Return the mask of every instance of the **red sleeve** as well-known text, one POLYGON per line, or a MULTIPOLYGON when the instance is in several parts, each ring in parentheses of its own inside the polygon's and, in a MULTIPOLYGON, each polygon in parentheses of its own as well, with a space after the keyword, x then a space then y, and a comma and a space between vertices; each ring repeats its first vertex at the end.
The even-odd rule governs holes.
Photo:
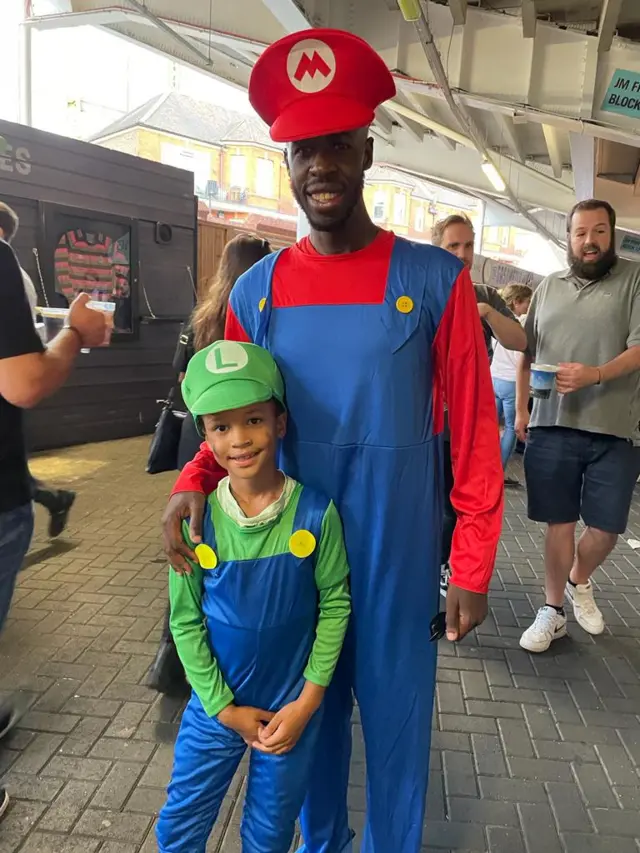
MULTIPOLYGON (((226 472, 216 461, 210 448, 207 443, 203 442, 199 451, 191 462, 185 465, 173 488, 172 495, 179 492, 194 491, 210 494, 216 489, 221 479, 226 476, 226 472)), ((250 343, 249 337, 240 323, 230 304, 227 310, 225 329, 225 339, 250 343)))
POLYGON ((443 392, 448 409, 454 482, 451 498, 458 520, 453 540, 450 562, 453 583, 463 589, 484 594, 488 589, 495 562, 502 524, 504 476, 501 462, 496 408, 488 359, 472 283, 467 269, 460 273, 451 293, 434 342, 434 358, 437 376, 436 386, 443 392))

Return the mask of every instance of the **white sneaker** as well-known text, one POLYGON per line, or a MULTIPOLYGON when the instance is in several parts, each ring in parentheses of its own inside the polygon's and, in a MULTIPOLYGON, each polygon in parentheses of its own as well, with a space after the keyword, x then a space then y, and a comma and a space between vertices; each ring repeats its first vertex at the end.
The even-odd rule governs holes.
POLYGON ((535 653, 540 653, 548 650, 553 641, 565 636, 567 632, 566 625, 566 617, 557 612, 553 607, 546 605, 539 609, 534 622, 523 634, 520 639, 520 646, 528 651, 535 653))
POLYGON ((571 583, 567 583, 566 590, 566 597, 572 604, 576 620, 581 627, 588 633, 592 635, 599 635, 603 633, 605 629, 605 624, 603 616, 595 601, 591 580, 586 584, 579 584, 574 587, 571 583))
POLYGON ((446 563, 441 566, 440 579, 440 595, 446 599, 448 590, 450 577, 451 573, 450 568, 448 563, 446 563))

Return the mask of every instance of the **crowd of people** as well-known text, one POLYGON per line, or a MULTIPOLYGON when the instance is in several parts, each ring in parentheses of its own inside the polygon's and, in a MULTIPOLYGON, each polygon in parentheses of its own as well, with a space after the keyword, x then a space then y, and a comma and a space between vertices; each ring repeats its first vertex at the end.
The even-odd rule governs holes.
MULTIPOLYGON (((245 750, 251 751, 241 835, 244 853, 287 853, 300 819, 304 853, 351 853, 353 841, 347 806, 353 704, 358 703, 367 761, 367 814, 362 841, 363 853, 418 853, 422 843, 438 640, 459 642, 485 619, 502 523, 504 487, 520 485, 505 472, 517 435, 526 440, 525 469, 529 518, 545 524, 545 603, 519 642, 531 652, 542 652, 566 632, 565 598, 582 628, 595 636, 605 630, 590 578, 625 529, 638 467, 632 440, 639 418, 640 268, 615 254, 615 212, 605 201, 578 202, 567 218, 568 270, 546 278, 535 291, 517 285, 498 292, 470 281, 475 237, 470 220, 456 215, 436 224, 432 246, 412 243, 374 225, 363 202, 363 177, 374 161, 370 127, 376 108, 395 93, 393 77, 367 43, 347 32, 320 29, 289 35, 266 48, 252 72, 248 96, 276 142, 283 143, 292 190, 311 227, 309 235, 277 254, 265 242, 243 236, 229 243, 218 275, 181 341, 175 364, 190 417, 185 420, 180 474, 163 518, 164 545, 170 561, 168 622, 151 683, 166 690, 163 668, 171 649, 192 692, 179 731, 168 795, 156 829, 160 853, 203 853, 224 797, 245 750), (541 364, 556 377, 549 394, 530 403, 530 374, 541 364), (308 50, 325 58, 310 76, 308 50), (575 544, 578 520, 586 526, 575 544)), ((20 412, 60 387, 80 349, 104 337, 104 316, 87 308, 85 296, 74 300, 66 327, 45 349, 35 331, 18 261, 8 243, 0 239, 0 445, 0 627, 6 617, 16 576, 29 543, 34 517, 20 412)))

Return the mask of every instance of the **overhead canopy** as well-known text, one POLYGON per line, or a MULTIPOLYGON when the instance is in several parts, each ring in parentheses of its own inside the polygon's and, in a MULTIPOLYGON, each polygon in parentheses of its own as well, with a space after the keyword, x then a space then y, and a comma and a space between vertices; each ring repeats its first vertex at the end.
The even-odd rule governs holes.
MULTIPOLYGON (((423 19, 437 47, 454 103, 447 99, 446 87, 429 60, 424 27, 405 21, 396 0, 182 0, 111 0, 47 0, 56 13, 37 16, 45 8, 33 0, 32 25, 41 28, 93 24, 244 88, 252 66, 265 46, 286 33, 311 26, 330 26, 348 29, 366 38, 379 52, 395 75, 399 95, 379 111, 375 128, 378 159, 447 185, 505 205, 528 227, 538 222, 542 233, 563 239, 563 215, 577 199, 597 195, 615 205, 621 226, 640 233, 640 0, 422 0, 423 19), (508 188, 498 191, 481 166, 488 155, 508 188), (459 108, 473 125, 460 120, 459 108)), ((417 6, 417 0, 402 0, 403 7, 417 6)))

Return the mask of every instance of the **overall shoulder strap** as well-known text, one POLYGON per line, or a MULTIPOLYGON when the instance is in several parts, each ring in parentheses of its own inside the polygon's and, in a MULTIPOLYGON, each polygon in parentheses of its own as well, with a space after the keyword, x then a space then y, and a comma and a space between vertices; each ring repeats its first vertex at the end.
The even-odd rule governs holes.
POLYGON ((330 502, 328 498, 313 489, 303 487, 300 496, 294 520, 293 530, 294 534, 298 531, 302 530, 309 531, 314 536, 316 543, 320 542, 322 530, 322 523, 330 502))

